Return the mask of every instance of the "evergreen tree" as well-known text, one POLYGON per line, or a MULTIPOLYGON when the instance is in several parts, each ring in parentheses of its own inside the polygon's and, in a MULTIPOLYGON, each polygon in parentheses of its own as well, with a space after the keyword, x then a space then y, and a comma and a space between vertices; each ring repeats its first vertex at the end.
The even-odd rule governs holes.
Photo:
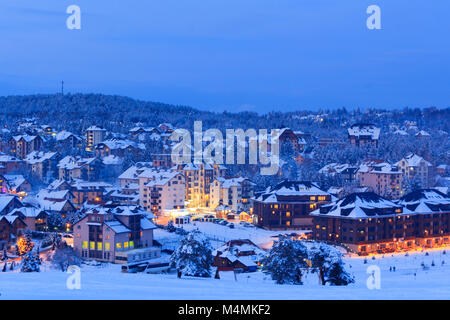
POLYGON ((323 243, 318 243, 313 247, 311 248, 309 256, 310 256, 312 267, 318 269, 319 275, 320 284, 324 285, 329 282, 332 285, 347 285, 354 282, 354 278, 347 272, 345 271, 341 253, 334 248, 330 246, 323 243))
POLYGON ((39 256, 35 253, 30 251, 31 252, 26 253, 22 258, 21 272, 40 272, 40 260, 39 256))
POLYGON ((187 236, 181 241, 181 245, 175 250, 170 259, 171 263, 171 266, 177 268, 178 277, 184 276, 207 277, 211 277, 211 267, 213 259, 212 254, 212 249, 209 241, 199 230, 193 230, 187 234, 187 236))
POLYGON ((17 255, 22 256, 29 252, 33 249, 34 245, 31 238, 31 233, 27 232, 25 232, 18 240, 16 246, 16 251, 17 255))
POLYGON ((347 285, 354 282, 354 278, 344 269, 343 263, 341 259, 334 261, 331 264, 327 274, 327 282, 335 286, 340 286, 347 285))
POLYGON ((306 260, 308 256, 306 248, 300 241, 283 238, 274 244, 267 257, 262 260, 263 268, 263 272, 271 275, 272 279, 275 280, 277 284, 302 284, 302 268, 307 267, 306 260))

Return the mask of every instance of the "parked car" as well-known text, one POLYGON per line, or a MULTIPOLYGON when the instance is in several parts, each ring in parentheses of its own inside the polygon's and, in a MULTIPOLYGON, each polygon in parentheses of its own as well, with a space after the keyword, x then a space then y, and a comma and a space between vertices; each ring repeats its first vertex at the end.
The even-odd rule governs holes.
POLYGON ((228 223, 227 226, 232 229, 235 228, 234 223, 228 223))

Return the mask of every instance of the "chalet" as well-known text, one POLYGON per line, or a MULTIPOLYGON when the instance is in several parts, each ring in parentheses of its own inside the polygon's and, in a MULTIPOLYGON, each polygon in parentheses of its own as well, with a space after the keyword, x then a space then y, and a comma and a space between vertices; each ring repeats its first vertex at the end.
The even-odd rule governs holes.
POLYGON ((320 189, 315 183, 299 181, 290 181, 286 180, 276 185, 268 188, 253 199, 253 212, 257 219, 257 225, 270 229, 289 229, 291 228, 309 230, 312 228, 312 217, 308 214, 322 205, 331 202, 331 195, 320 189))
POLYGON ((55 177, 57 171, 58 153, 54 152, 41 152, 33 151, 24 158, 24 162, 30 171, 34 178, 41 180, 48 180, 55 177))
POLYGON ((135 185, 139 185, 139 175, 141 174, 147 169, 153 168, 153 164, 152 163, 144 162, 140 162, 135 165, 129 168, 119 176, 120 186, 124 187, 131 184, 135 185))
POLYGON ((112 155, 117 156, 122 158, 127 155, 131 155, 137 157, 139 153, 146 149, 144 144, 143 144, 128 140, 110 139, 112 140, 106 140, 99 143, 95 146, 96 155, 101 158, 112 155))
POLYGON ((88 181, 92 181, 96 180, 100 177, 101 171, 103 167, 103 162, 99 159, 95 157, 90 158, 86 158, 67 156, 58 162, 57 168, 58 167, 59 180, 67 180, 80 179, 88 181))
POLYGON ((22 202, 18 199, 18 197, 11 195, 0 195, 0 216, 3 216, 7 214, 11 211, 16 208, 19 208, 23 206, 22 202))
POLYGON ((23 234, 27 226, 25 222, 18 216, 0 216, 0 250, 8 249, 8 244, 15 241, 19 236, 23 234))
POLYGON ((27 135, 18 135, 20 136, 15 136, 11 138, 9 144, 10 150, 17 158, 24 159, 28 154, 32 152, 41 150, 43 146, 44 141, 41 137, 37 135, 33 136, 27 135))
POLYGON ((293 152, 297 153, 302 152, 306 144, 305 140, 297 135, 296 136, 295 132, 288 128, 281 128, 280 131, 279 137, 280 147, 281 153, 288 152, 293 152))
POLYGON ((74 196, 73 202, 78 205, 82 204, 87 201, 91 203, 102 203, 103 199, 106 189, 112 187, 110 184, 103 182, 89 182, 81 180, 75 180, 70 183, 70 190, 74 196))
POLYGON ((61 131, 57 133, 56 133, 54 137, 57 142, 62 146, 68 148, 73 148, 80 149, 83 142, 83 141, 82 137, 76 135, 68 131, 61 131))
POLYGON ((265 251, 260 248, 251 241, 247 239, 241 239, 237 240, 233 240, 229 241, 224 245, 213 252, 213 266, 219 268, 231 268, 236 271, 243 272, 252 272, 256 271, 258 262, 265 256, 265 251))
POLYGON ((21 169, 23 163, 22 160, 12 156, 0 154, 0 174, 7 174, 12 173, 21 169))
POLYGON ((156 227, 149 219, 154 218, 146 212, 135 206, 121 206, 113 208, 107 208, 99 207, 88 210, 83 218, 74 224, 74 249, 84 258, 123 264, 150 260, 159 258, 161 254, 160 248, 153 246, 153 231, 156 227))
POLYGON ((27 229, 34 231, 48 231, 47 220, 49 213, 39 208, 31 207, 23 207, 12 210, 7 216, 16 216, 20 217, 23 222, 25 222, 27 229))
POLYGON ((31 191, 31 184, 21 175, 7 175, 1 176, 0 174, 0 193, 24 194, 25 194, 31 191))
POLYGON ((404 158, 399 161, 395 164, 402 172, 405 177, 409 179, 417 179, 420 183, 423 188, 425 188, 431 185, 431 181, 433 176, 432 171, 433 171, 432 164, 424 159, 423 157, 411 153, 404 158))
POLYGON ((372 124, 364 124, 355 124, 348 128, 348 134, 349 140, 351 144, 360 147, 367 146, 378 147, 378 142, 380 134, 380 128, 379 128, 372 124))

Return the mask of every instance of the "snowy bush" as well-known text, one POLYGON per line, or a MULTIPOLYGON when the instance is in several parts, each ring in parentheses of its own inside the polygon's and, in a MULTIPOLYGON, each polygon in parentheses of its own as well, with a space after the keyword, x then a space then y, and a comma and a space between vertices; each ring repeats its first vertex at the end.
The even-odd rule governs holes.
POLYGON ((54 267, 61 269, 61 271, 65 272, 70 265, 77 265, 77 266, 81 265, 82 260, 76 253, 73 249, 73 248, 66 245, 59 245, 61 246, 57 247, 53 255, 50 257, 50 261, 54 267))
POLYGON ((262 260, 264 273, 271 275, 272 279, 276 281, 277 284, 302 284, 302 268, 307 267, 306 260, 308 256, 306 247, 299 241, 286 238, 283 238, 274 244, 267 257, 262 260))
POLYGON ((181 241, 181 245, 175 250, 170 259, 171 263, 171 266, 176 268, 178 273, 178 277, 182 276, 211 277, 211 266, 213 261, 212 252, 212 248, 208 239, 198 230, 193 230, 181 241))

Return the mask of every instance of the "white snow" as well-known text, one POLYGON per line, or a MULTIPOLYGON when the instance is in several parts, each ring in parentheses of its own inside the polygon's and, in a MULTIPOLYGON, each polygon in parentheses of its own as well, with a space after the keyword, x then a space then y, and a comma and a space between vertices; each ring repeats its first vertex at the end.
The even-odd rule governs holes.
POLYGON ((450 299, 450 251, 445 255, 440 251, 430 251, 427 257, 424 252, 410 253, 408 257, 403 254, 382 257, 377 255, 376 260, 367 257, 367 264, 363 264, 364 258, 345 258, 347 269, 355 275, 355 284, 344 287, 319 286, 316 273, 304 276, 304 286, 288 285, 277 285, 266 275, 260 272, 237 274, 237 282, 233 277, 219 280, 215 279, 183 278, 178 280, 175 274, 126 274, 120 272, 120 265, 92 266, 83 266, 81 270, 81 290, 67 290, 66 282, 70 274, 55 270, 45 266, 40 273, 23 273, 8 271, 0 274, 0 291, 2 299, 169 299, 173 300, 192 299, 258 299, 338 299, 342 300, 363 299, 450 299), (368 290, 366 283, 370 276, 367 272, 367 266, 375 265, 381 268, 381 289, 368 290), (388 271, 391 266, 397 267, 395 272, 388 271), (426 271, 421 266, 422 262, 429 267, 426 271), (431 266, 433 259, 436 266, 431 266))

